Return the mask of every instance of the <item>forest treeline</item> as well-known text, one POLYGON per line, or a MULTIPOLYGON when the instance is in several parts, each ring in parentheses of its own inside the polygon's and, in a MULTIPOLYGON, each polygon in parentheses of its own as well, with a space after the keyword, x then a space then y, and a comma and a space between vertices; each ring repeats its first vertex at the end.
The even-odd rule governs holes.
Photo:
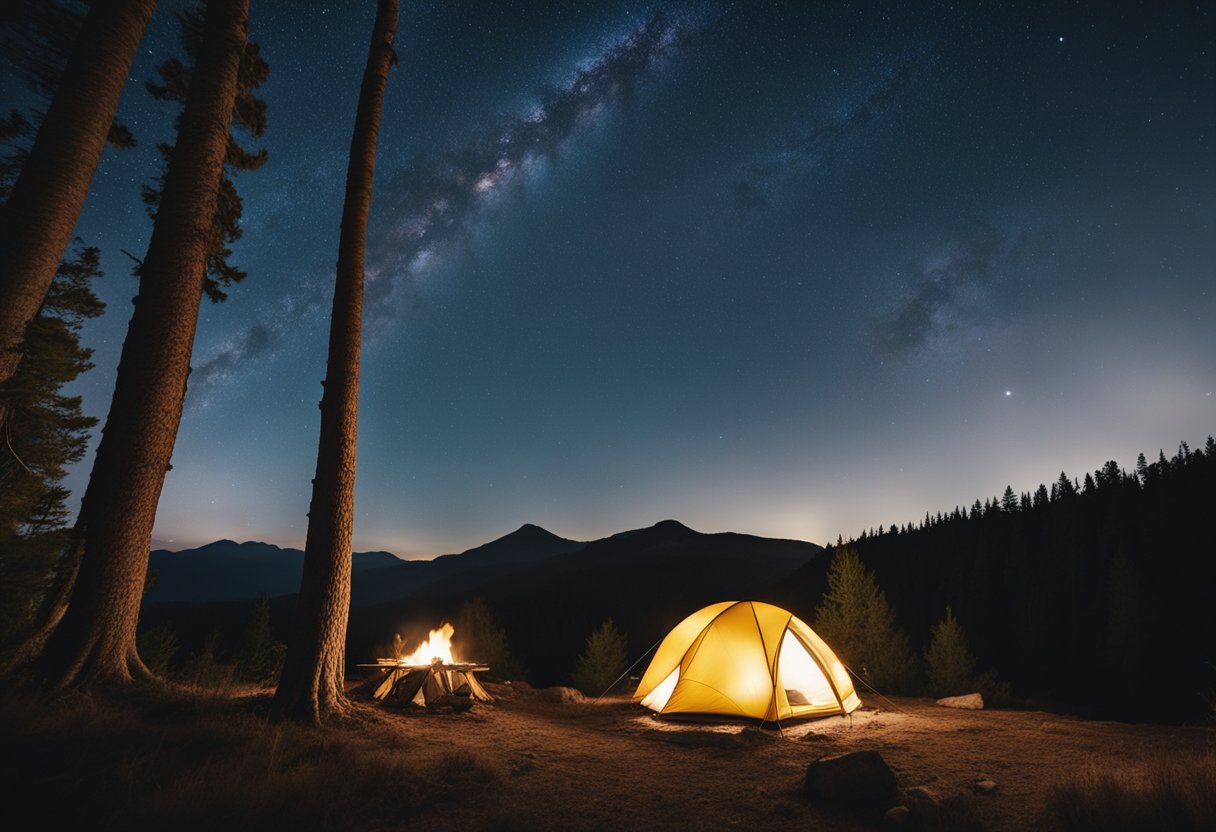
MULTIPOLYGON (((845 544, 856 552, 887 598, 899 626, 919 650, 950 607, 981 667, 1010 684, 1017 699, 1069 707, 1087 713, 1134 719, 1181 719, 1211 716, 1216 698, 1216 536, 1211 513, 1216 504, 1216 442, 1210 436, 1202 449, 1192 450, 1184 441, 1171 459, 1161 452, 1153 463, 1142 454, 1130 473, 1113 461, 1079 479, 1063 473, 1054 483, 1020 495, 1009 486, 1002 495, 945 513, 927 514, 920 523, 868 530, 845 544)), ((805 607, 815 602, 827 588, 829 559, 816 560, 795 577, 796 592, 805 607)))

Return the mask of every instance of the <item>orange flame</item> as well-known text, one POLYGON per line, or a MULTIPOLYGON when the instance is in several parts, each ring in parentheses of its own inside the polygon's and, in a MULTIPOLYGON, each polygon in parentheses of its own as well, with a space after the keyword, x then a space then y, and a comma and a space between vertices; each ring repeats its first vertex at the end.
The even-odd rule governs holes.
POLYGON ((453 624, 444 622, 439 629, 431 630, 427 640, 421 643, 417 649, 411 653, 400 657, 400 663, 407 665, 429 665, 437 658, 445 664, 456 664, 452 653, 451 638, 454 632, 453 624))

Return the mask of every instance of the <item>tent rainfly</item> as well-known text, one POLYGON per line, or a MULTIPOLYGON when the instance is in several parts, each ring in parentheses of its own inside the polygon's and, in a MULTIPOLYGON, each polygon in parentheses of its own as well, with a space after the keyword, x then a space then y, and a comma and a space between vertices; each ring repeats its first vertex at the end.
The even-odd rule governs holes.
POLYGON ((632 699, 663 715, 701 714, 775 721, 797 717, 816 717, 850 713, 861 705, 848 672, 833 652, 803 621, 777 606, 755 601, 726 601, 704 607, 681 621, 661 642, 632 699))

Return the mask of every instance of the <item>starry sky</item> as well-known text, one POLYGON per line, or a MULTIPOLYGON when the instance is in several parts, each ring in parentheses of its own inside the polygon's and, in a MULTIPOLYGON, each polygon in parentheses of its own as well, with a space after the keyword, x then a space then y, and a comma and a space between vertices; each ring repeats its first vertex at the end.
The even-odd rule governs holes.
MULTIPOLYGON (((421 558, 474 546, 529 522, 584 540, 674 517, 696 529, 826 541, 1036 484, 1157 453, 1216 433, 1216 17, 1206 3, 923 3, 746 3, 520 2, 403 2, 397 42, 400 59, 386 90, 368 247, 355 547, 421 558)), ((347 153, 375 3, 253 2, 250 30, 270 65, 266 167, 237 177, 246 212, 234 262, 250 274, 223 305, 203 305, 184 420, 160 506, 154 543, 178 549, 223 537, 304 544, 347 153)), ((157 63, 178 50, 172 1, 162 0, 119 111, 142 142, 134 152, 107 151, 76 233, 103 249, 105 316, 85 329, 98 366, 77 384, 88 412, 104 417, 135 285, 123 248, 141 257, 151 229, 137 192, 156 170, 154 143, 169 140, 173 109, 142 90, 157 63)), ((82 492, 91 457, 68 483, 82 492)))

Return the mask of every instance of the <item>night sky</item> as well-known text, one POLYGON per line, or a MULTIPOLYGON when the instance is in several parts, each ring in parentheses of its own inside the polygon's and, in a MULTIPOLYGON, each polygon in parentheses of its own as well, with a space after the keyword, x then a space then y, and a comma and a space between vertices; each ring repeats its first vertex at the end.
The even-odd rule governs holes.
MULTIPOLYGON (((1216 426, 1216 28, 1210 4, 920 4, 896 12, 890 3, 643 4, 402 2, 395 68, 385 98, 368 251, 355 547, 421 557, 465 549, 530 522, 584 540, 674 517, 696 529, 828 541, 998 494, 1093 470, 1112 458, 1131 470, 1137 453, 1201 443, 1216 426)), ((250 31, 270 63, 268 164, 237 179, 245 204, 245 235, 233 260, 250 274, 225 303, 203 308, 186 410, 157 519, 156 544, 180 548, 224 537, 302 546, 316 453, 320 397, 347 153, 375 3, 254 3, 250 31)), ((141 257, 151 229, 137 190, 156 171, 155 142, 169 140, 173 109, 142 90, 157 63, 179 50, 172 2, 161 2, 119 111, 142 142, 135 152, 106 151, 77 234, 103 249, 105 316, 85 329, 98 366, 77 385, 89 413, 104 418, 135 286, 123 248, 141 257)), ((82 492, 91 455, 69 482, 82 492)))

